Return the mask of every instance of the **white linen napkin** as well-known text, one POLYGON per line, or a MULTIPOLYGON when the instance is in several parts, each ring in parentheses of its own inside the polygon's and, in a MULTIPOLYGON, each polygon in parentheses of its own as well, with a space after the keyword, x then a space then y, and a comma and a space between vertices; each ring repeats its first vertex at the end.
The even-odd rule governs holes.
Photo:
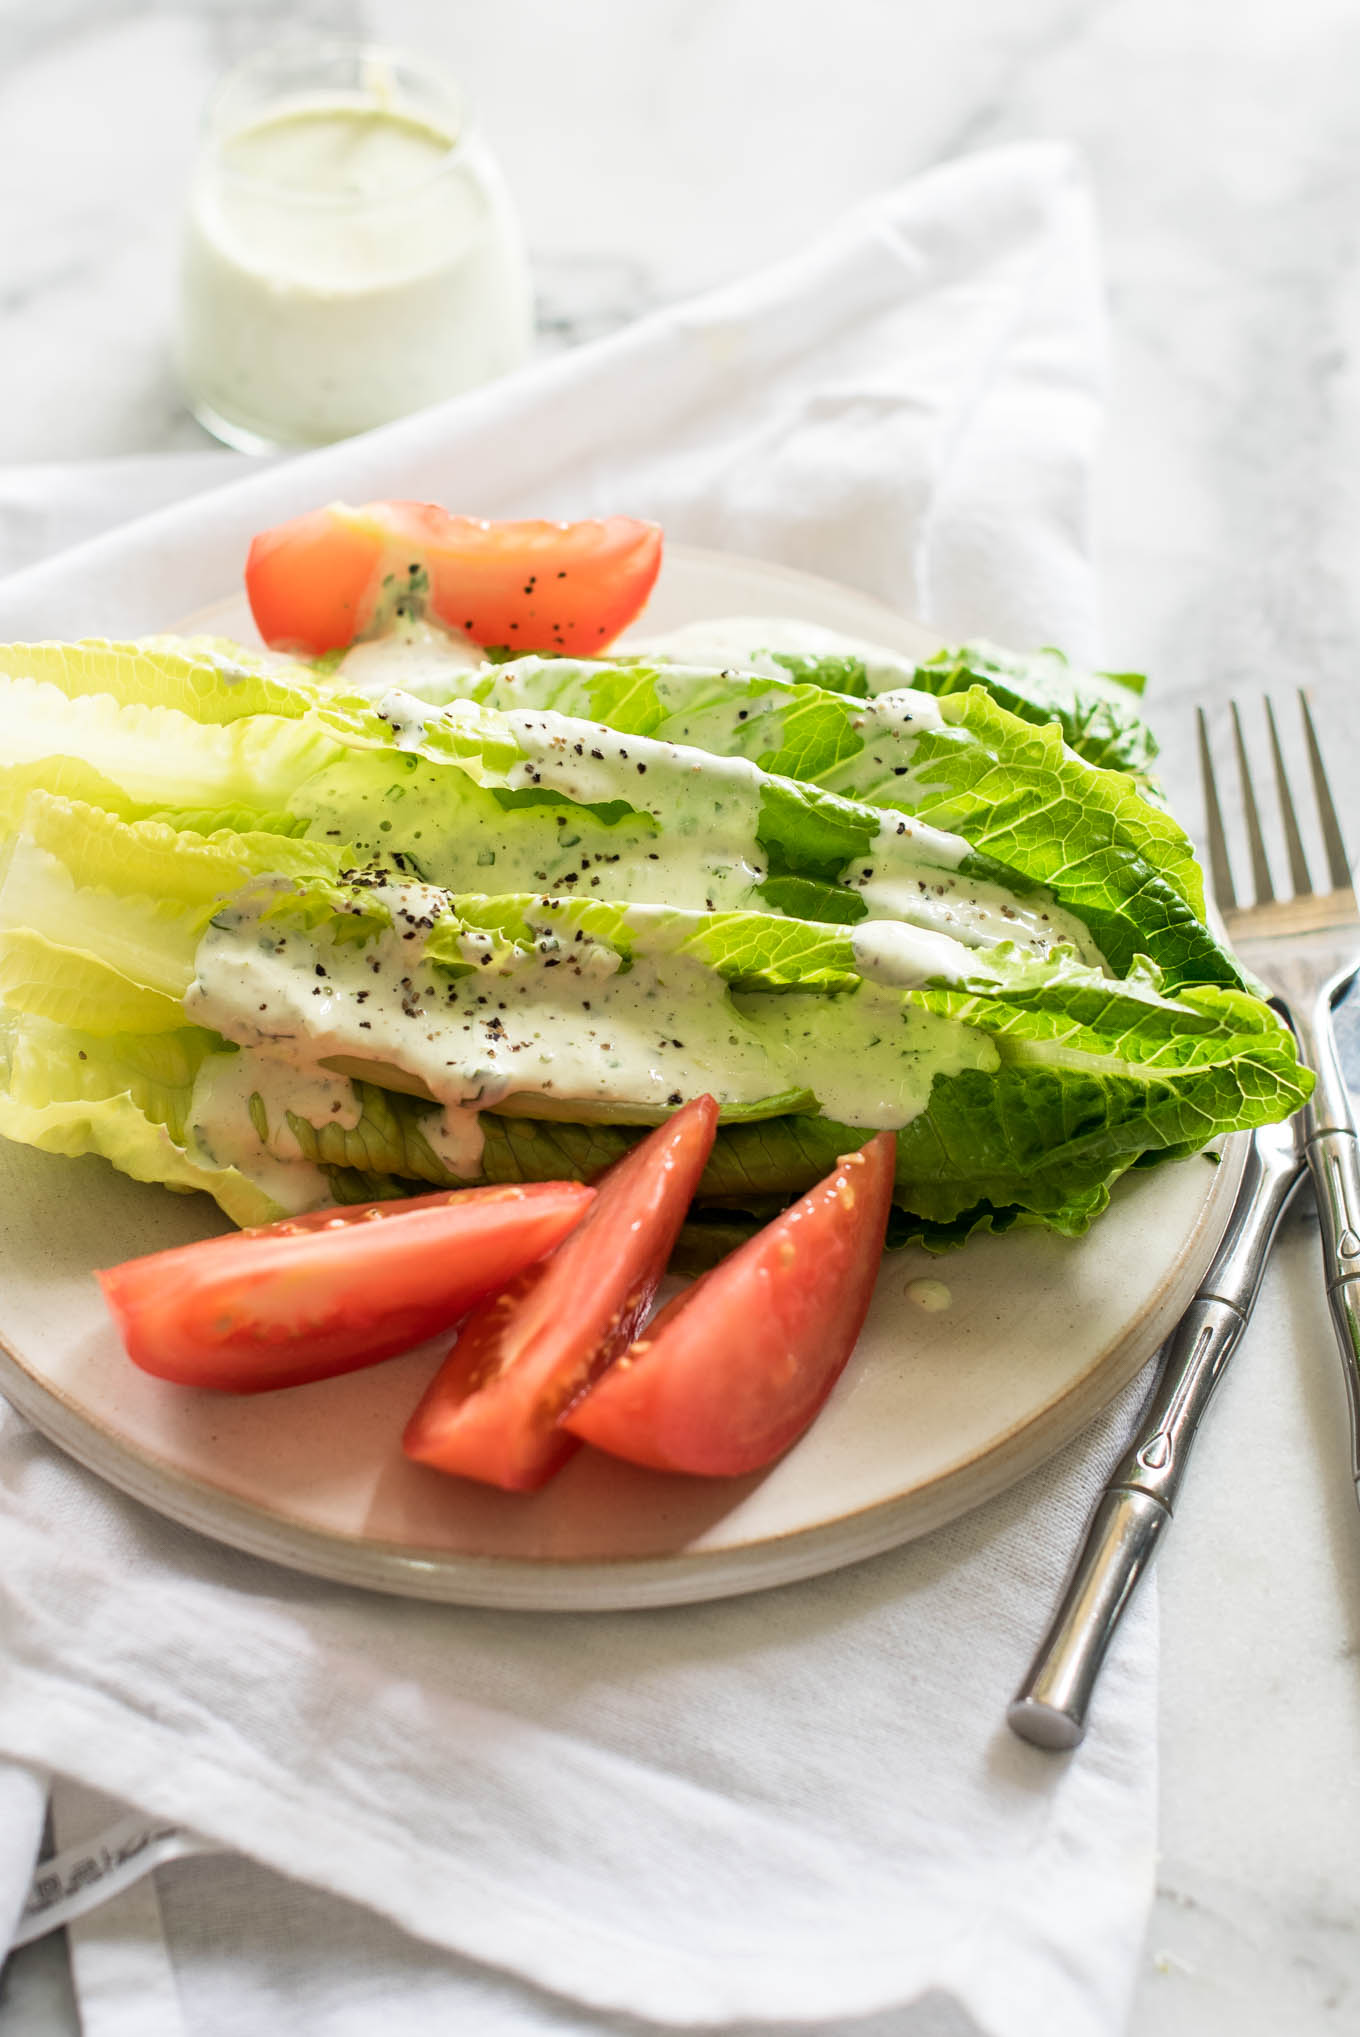
MULTIPOLYGON (((929 1539, 828 1578, 709 1607, 551 1618, 433 1607, 330 1587, 218 1547, 152 1515, 72 1465, 7 1410, 0 1421, 0 1756, 59 1771, 58 1843, 129 1806, 191 1827, 246 1859, 181 1861, 72 1930, 87 2037, 351 2030, 571 2031, 624 2027, 615 2016, 672 2025, 826 2025, 1019 2037, 1114 2037, 1123 2027, 1152 1884, 1155 1789, 1155 1607, 1146 1592, 1114 1649, 1087 1743, 1062 1761, 1018 1745, 1001 1723, 1096 1488, 1131 1418, 1134 1389, 1077 1444, 1018 1488, 929 1539)), ((877 201, 801 259, 446 407, 168 509, 0 584, 0 636, 119 634, 154 628, 231 590, 251 531, 331 496, 425 495, 483 513, 649 514, 678 538, 782 560, 858 585, 941 630, 1095 652, 1085 518, 1099 405, 1100 320, 1090 205, 1066 152, 1036 145, 967 159, 877 201)))
POLYGON ((16 1765, 0 1759, 0 1948, 8 1945, 13 1937, 43 1833, 47 1799, 47 1774, 40 1768, 16 1765))
POLYGON ((263 464, 220 447, 196 451, 122 456, 93 461, 33 463, 0 468, 0 576, 14 574, 56 553, 69 551, 110 529, 206 490, 217 488, 243 472, 260 469, 263 464))

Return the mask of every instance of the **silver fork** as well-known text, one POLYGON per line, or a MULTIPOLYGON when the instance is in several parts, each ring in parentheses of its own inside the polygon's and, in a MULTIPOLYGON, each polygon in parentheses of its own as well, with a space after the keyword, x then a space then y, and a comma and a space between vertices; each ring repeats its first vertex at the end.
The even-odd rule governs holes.
POLYGON ((1231 708, 1256 903, 1239 906, 1227 854, 1226 835, 1204 715, 1199 713, 1199 739, 1213 891, 1228 934, 1245 962, 1271 989, 1318 1081, 1312 1101, 1289 1125, 1264 1127, 1253 1135, 1237 1203, 1214 1262, 1165 1351, 1163 1367, 1133 1439, 1098 1502, 1055 1614, 1006 1716, 1017 1735, 1047 1750, 1071 1748, 1081 1739, 1097 1676, 1118 1623, 1173 1511, 1197 1430, 1252 1309, 1276 1230, 1306 1162, 1315 1177, 1326 1259, 1327 1287, 1349 1391, 1353 1479, 1360 1480, 1360 1149, 1333 1033, 1332 1008, 1360 967, 1360 919, 1341 833, 1306 697, 1299 696, 1331 891, 1319 895, 1313 887, 1273 711, 1266 702, 1268 730, 1293 892, 1282 900, 1275 893, 1239 710, 1231 708))
POLYGON ((1330 887, 1325 893, 1314 890, 1271 702, 1264 704, 1293 895, 1277 897, 1237 703, 1230 707, 1255 897, 1253 905, 1239 906, 1228 857, 1226 835, 1203 710, 1198 710, 1199 748, 1206 809, 1211 886, 1229 938, 1245 963, 1267 986, 1292 1023, 1302 1060, 1315 1071, 1316 1087, 1301 1116, 1302 1138, 1313 1179, 1321 1229, 1326 1287, 1346 1383, 1350 1416, 1351 1477, 1360 1500, 1360 1141, 1335 1039, 1333 1009, 1360 969, 1360 916, 1349 863, 1308 700, 1301 688, 1298 699, 1330 887))

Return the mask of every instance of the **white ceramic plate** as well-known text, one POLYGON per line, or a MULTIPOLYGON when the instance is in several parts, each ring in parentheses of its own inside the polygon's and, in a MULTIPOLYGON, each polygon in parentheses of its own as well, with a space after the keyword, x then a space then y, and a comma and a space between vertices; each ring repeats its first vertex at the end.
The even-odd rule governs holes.
MULTIPOLYGON (((829 1403, 808 1434, 767 1473, 729 1482, 644 1473, 584 1449, 543 1493, 515 1497, 438 1475, 402 1458, 399 1434, 439 1355, 433 1347, 336 1381, 245 1400, 171 1388, 136 1371, 120 1353, 90 1269, 228 1228, 206 1197, 181 1198, 127 1181, 96 1159, 73 1162, 0 1143, 0 1386, 17 1407, 72 1456, 158 1511, 231 1545, 326 1578, 439 1601, 538 1610, 610 1609, 696 1601, 789 1582, 874 1554, 939 1525, 1002 1489, 1070 1439, 1126 1382, 1169 1331, 1207 1268, 1237 1189, 1244 1142, 1227 1140, 1218 1167, 1201 1156, 1129 1179, 1089 1238, 1073 1242, 1037 1232, 973 1240, 963 1253, 938 1261, 915 1249, 888 1255, 860 1344, 829 1403), (951 1306, 928 1314, 907 1292, 922 1277, 948 1285, 951 1306)), ((672 547, 645 620, 646 633, 732 614, 793 615, 918 653, 930 643, 919 629, 854 591, 788 569, 672 547)), ((253 641, 246 604, 236 599, 193 622, 253 641)))

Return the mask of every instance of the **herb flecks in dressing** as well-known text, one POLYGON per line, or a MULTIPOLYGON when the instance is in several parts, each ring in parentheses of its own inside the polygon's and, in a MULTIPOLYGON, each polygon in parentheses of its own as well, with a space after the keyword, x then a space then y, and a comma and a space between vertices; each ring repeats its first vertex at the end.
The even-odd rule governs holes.
MULTIPOLYGON (((318 1091, 317 1077, 294 1058, 262 1051, 252 1054, 226 1052, 210 1054, 203 1061, 195 1079, 188 1117, 192 1144, 211 1166, 234 1166, 268 1194, 280 1208, 291 1213, 318 1206, 329 1199, 328 1182, 321 1170, 306 1160, 288 1124, 288 1112, 308 1118, 308 1101, 318 1091)), ((353 1085, 343 1085, 353 1099, 353 1085)))
MULTIPOLYGON (((818 866, 834 894, 852 896, 836 908, 847 920, 878 913, 949 932, 970 947, 1009 941, 1036 957, 1070 945, 1084 961, 1099 965, 1099 953, 1082 923, 1039 890, 1022 897, 963 866, 972 858, 964 838, 897 813, 848 804, 793 781, 770 777, 744 757, 726 757, 551 712, 495 711, 467 701, 439 710, 395 688, 379 701, 376 713, 413 761, 405 781, 382 785, 382 797, 402 800, 403 833, 420 843, 422 874, 454 892, 471 889, 573 891, 646 902, 663 895, 669 903, 698 910, 770 910, 770 879, 779 877, 781 848, 820 831, 854 849, 828 852, 818 866), (549 824, 495 830, 496 792, 552 805, 555 794, 564 803, 549 841, 549 824), (451 788, 446 770, 433 783, 425 758, 455 761, 484 792, 474 827, 472 809, 450 814, 451 788)), ((381 845, 351 805, 335 815, 339 834, 381 845)), ((324 790, 312 790, 319 817, 325 817, 324 790)), ((476 794, 461 792, 461 807, 477 808, 476 794)))
MULTIPOLYGON (((750 1107, 795 1091, 812 1091, 824 1114, 873 1128, 901 1126, 925 1109, 936 1074, 996 1065, 996 1048, 965 1025, 906 1009, 898 992, 867 980, 837 993, 738 989, 684 946, 690 916, 662 914, 670 924, 653 940, 643 912, 619 933, 627 952, 554 924, 553 899, 535 902, 524 939, 508 940, 465 929, 450 940, 449 900, 431 886, 380 882, 370 895, 391 913, 391 928, 362 943, 342 943, 268 914, 280 898, 279 887, 258 887, 219 915, 200 945, 189 1010, 253 1056, 289 1055, 303 1071, 372 1072, 447 1106, 441 1136, 446 1143, 465 1120, 468 1137, 451 1171, 471 1179, 481 1152, 475 1114, 512 1096, 568 1102, 587 1120, 602 1105, 616 1116, 635 1106, 643 1121, 708 1088, 728 1107, 750 1107)), ((955 947, 954 974, 969 958, 955 947)))

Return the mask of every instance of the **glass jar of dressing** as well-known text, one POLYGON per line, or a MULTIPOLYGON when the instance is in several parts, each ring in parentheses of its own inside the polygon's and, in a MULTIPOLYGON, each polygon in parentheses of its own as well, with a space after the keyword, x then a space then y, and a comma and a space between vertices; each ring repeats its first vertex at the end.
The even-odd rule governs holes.
POLYGON ((392 420, 513 368, 528 357, 532 328, 531 290, 517 225, 495 163, 469 128, 453 87, 424 63, 373 46, 338 42, 269 50, 228 76, 211 106, 191 197, 183 251, 177 357, 181 378, 194 413, 216 437, 250 452, 323 444, 392 420))

